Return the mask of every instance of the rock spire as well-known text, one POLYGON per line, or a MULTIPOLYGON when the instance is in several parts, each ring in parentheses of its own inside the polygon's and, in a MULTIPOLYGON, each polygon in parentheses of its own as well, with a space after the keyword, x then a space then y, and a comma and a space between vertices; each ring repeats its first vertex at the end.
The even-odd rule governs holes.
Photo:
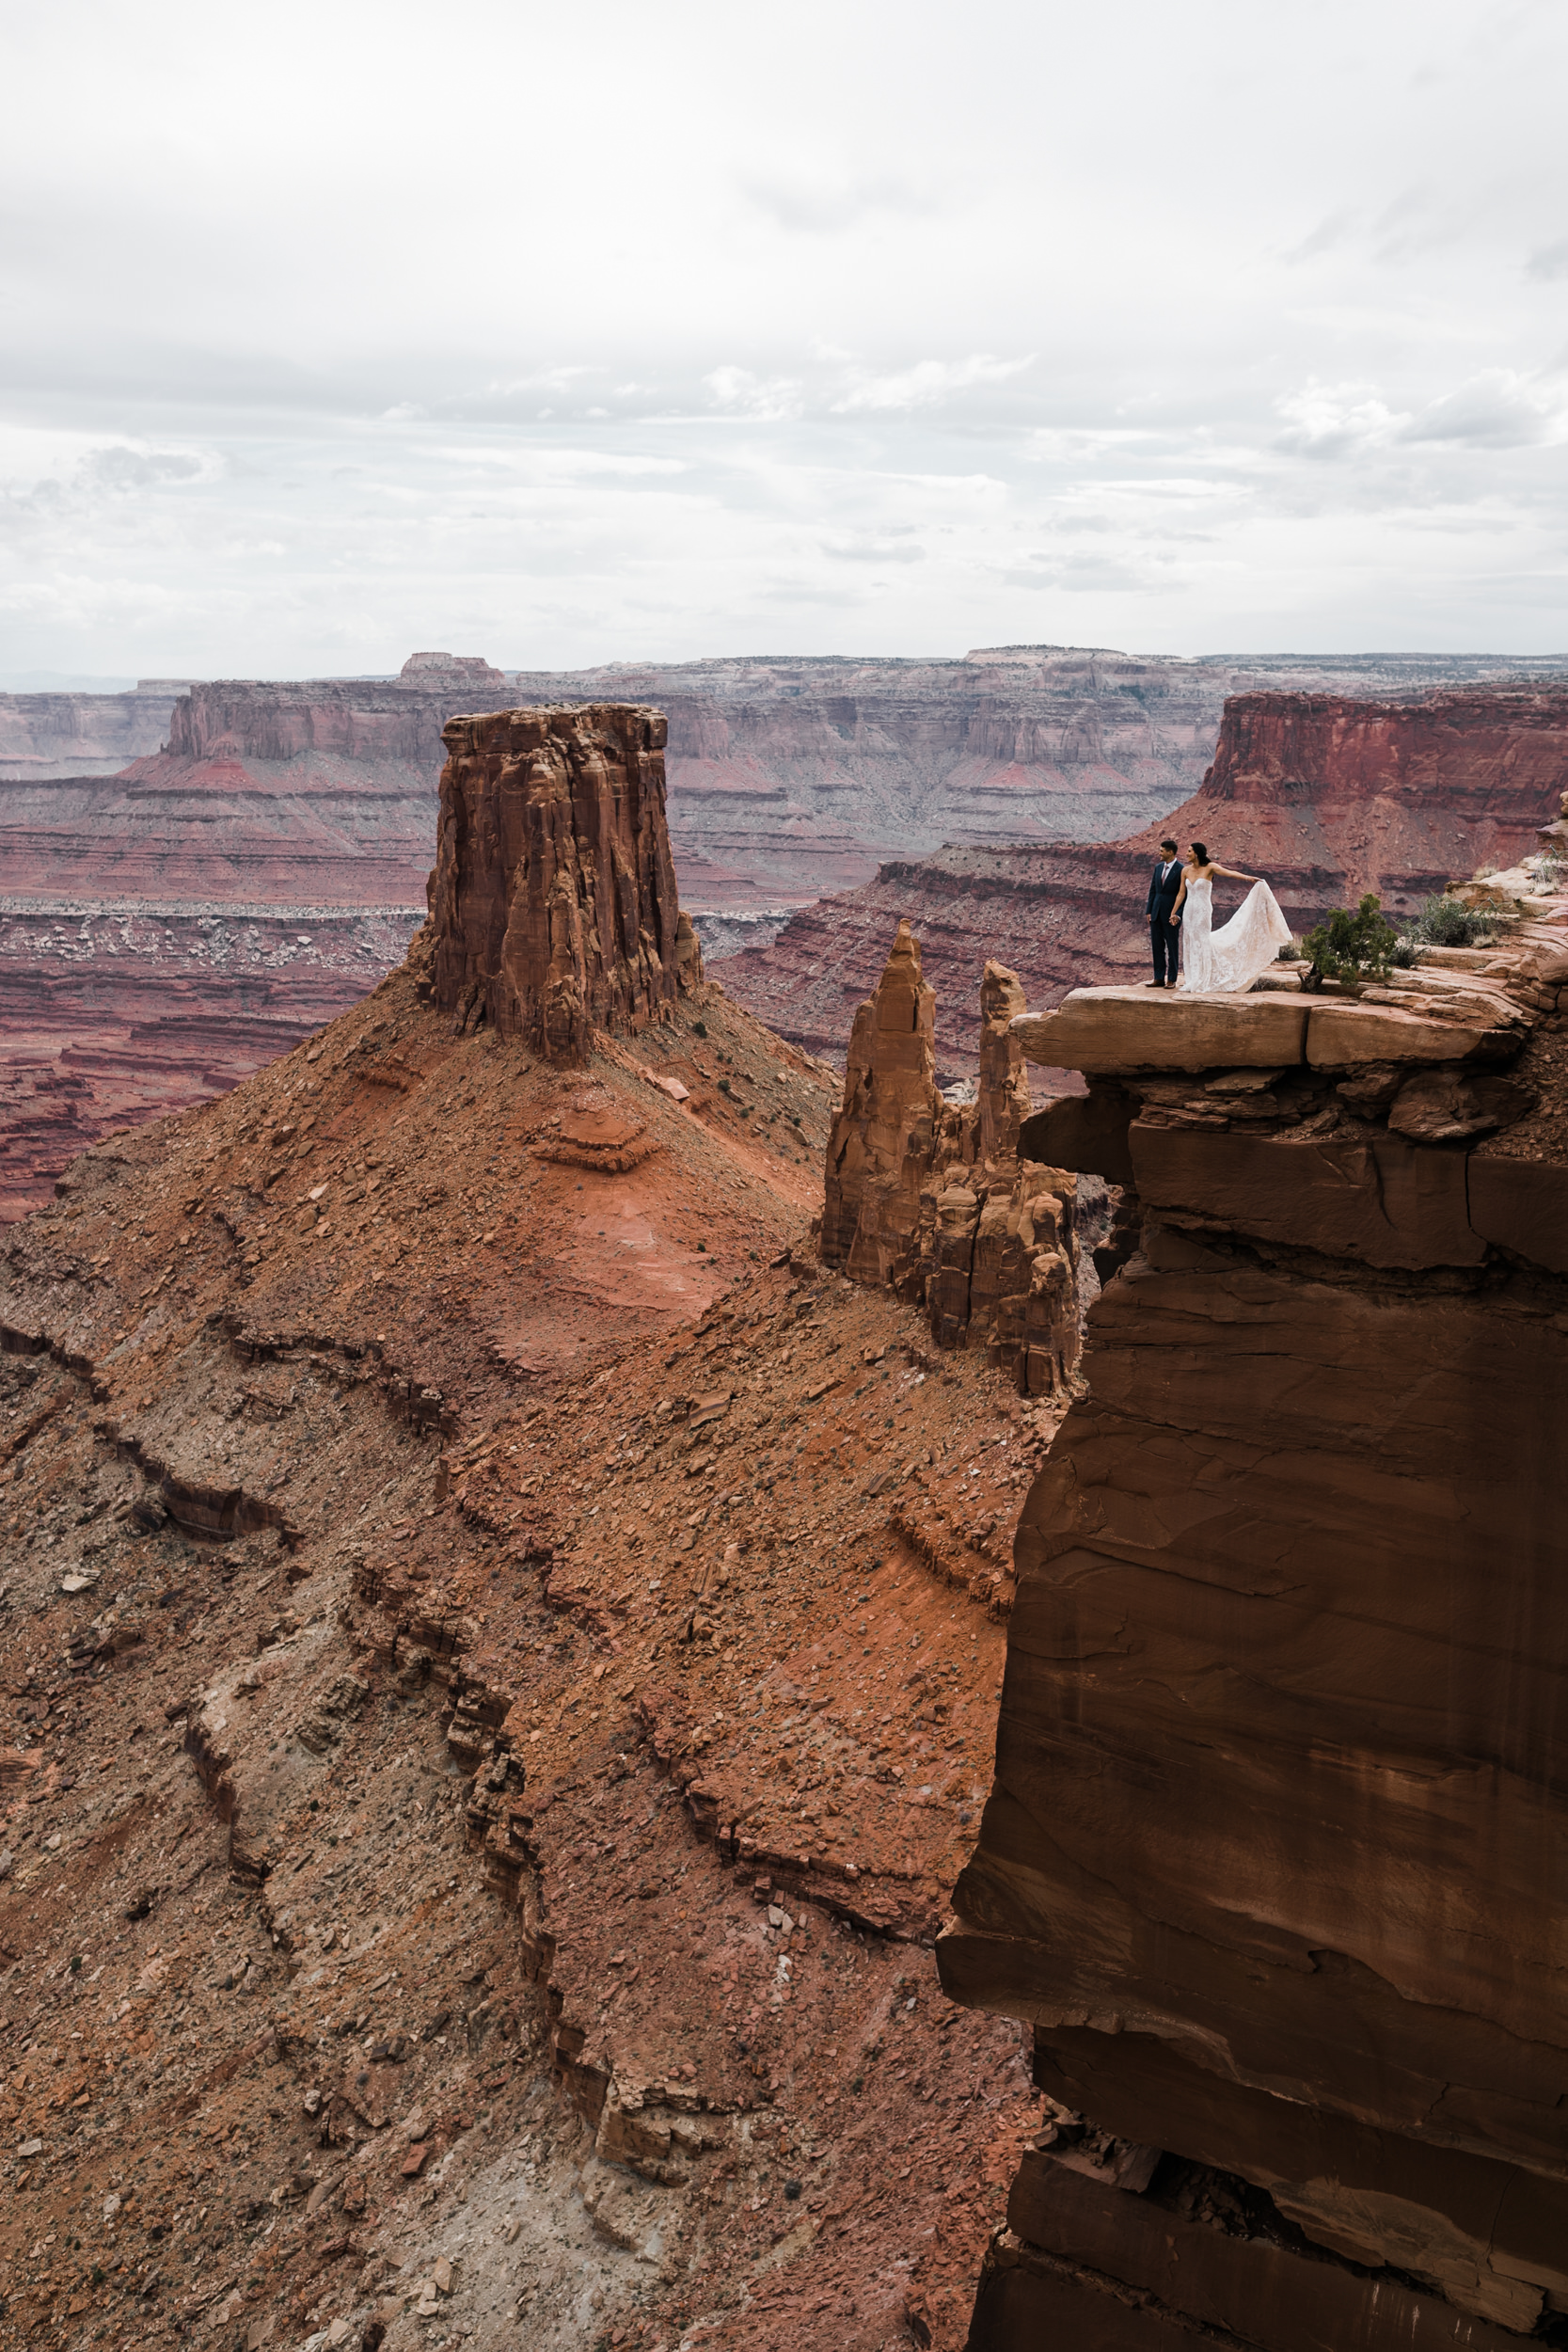
POLYGON ((986 1346, 1025 1394, 1064 1392, 1079 1355, 1077 1177, 1020 1157, 1020 1129, 1030 1109, 1027 1073, 1011 1024, 1025 1007, 1018 977, 995 962, 986 964, 980 993, 979 1078, 975 1104, 958 1108, 946 1103, 934 1080, 934 993, 922 977, 920 946, 907 922, 900 923, 878 989, 855 1013, 842 1105, 828 1142, 820 1251, 825 1262, 924 1307, 939 1344, 986 1346))

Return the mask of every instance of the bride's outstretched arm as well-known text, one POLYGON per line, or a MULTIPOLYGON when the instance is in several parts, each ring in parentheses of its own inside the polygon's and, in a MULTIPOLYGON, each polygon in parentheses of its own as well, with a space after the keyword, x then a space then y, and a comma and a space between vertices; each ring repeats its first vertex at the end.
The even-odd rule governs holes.
POLYGON ((1212 870, 1220 875, 1255 883, 1260 882, 1263 878, 1254 876, 1217 865, 1212 870))

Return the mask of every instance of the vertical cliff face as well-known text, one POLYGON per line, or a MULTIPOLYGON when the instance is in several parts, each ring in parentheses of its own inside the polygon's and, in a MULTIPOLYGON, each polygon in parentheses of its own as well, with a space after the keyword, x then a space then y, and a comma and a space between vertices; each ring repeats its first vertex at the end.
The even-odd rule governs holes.
POLYGON ((430 984, 436 1003, 467 1026, 485 1017, 505 1039, 521 1038, 558 1061, 582 1061, 594 1029, 637 1029, 671 1012, 679 988, 701 979, 701 956, 689 923, 680 914, 665 816, 662 714, 631 705, 516 710, 451 721, 442 733, 449 755, 441 778, 437 860, 431 884, 430 984))
POLYGON ((1568 901, 1550 900, 1497 955, 1458 952, 1359 1000, 1186 999, 1088 990, 1017 1030, 1032 1057, 1087 1073, 1091 1095, 1046 1113, 1040 1145, 1137 1187, 1142 1245, 1091 1311, 1087 1396, 1072 1407, 1022 1514, 994 1790, 941 1956, 955 1995, 1033 2022, 1037 2082, 1055 2104, 983 2280, 972 2345, 1002 2352, 1056 2339, 1166 2352, 1197 2342, 1287 2351, 1514 2343, 1568 2313, 1568 1879, 1567 1545, 1560 1467, 1568 1247, 1568 901))
POLYGON ((141 756, 157 751, 182 687, 176 681, 146 681, 133 691, 109 694, 79 692, 0 693, 0 780, 31 780, 108 774, 141 756))
POLYGON ((907 924, 900 924, 878 990, 856 1012, 843 1101, 827 1146, 821 1246, 824 1261, 869 1285, 885 1285, 927 1311, 933 1336, 943 1347, 984 1346, 1023 1394, 1064 1396, 1080 1352, 1075 1176, 1031 1161, 1021 1153, 1021 1128, 1031 1107, 1022 1053, 1012 1025, 1024 1011, 1023 993, 1014 974, 988 963, 981 992, 980 1081, 974 1105, 948 1106, 932 1079, 935 994, 922 977, 920 946, 907 924))

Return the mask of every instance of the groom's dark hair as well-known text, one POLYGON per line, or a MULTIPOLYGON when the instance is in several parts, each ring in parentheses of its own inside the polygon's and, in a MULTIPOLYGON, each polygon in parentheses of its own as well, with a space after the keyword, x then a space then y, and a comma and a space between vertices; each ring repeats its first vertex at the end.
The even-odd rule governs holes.
POLYGON ((1175 840, 1169 837, 1164 837, 1160 844, 1161 850, 1176 850, 1179 845, 1175 840))

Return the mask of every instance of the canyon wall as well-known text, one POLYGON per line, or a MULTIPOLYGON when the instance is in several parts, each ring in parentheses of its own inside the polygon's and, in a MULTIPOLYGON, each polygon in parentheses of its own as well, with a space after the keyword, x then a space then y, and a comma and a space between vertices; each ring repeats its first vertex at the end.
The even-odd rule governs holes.
POLYGON ((655 703, 669 714, 670 820, 685 901, 696 911, 718 913, 795 904, 872 882, 878 864, 942 848, 1117 838, 1178 804, 1196 787, 1213 754, 1225 697, 1253 687, 1386 695, 1546 666, 1418 656, 1180 660, 1098 648, 1014 646, 977 649, 955 660, 794 659, 615 665, 578 674, 517 673, 518 694, 543 701, 631 699, 655 703))
MULTIPOLYGON (((47 1196, 57 1172, 97 1135, 189 1106, 290 1048, 368 990, 401 958, 424 915, 443 726, 455 707, 489 707, 511 700, 501 674, 481 660, 415 655, 399 681, 220 682, 147 697, 18 697, 31 756, 0 766, 0 1223, 26 1214, 47 1196), (42 755, 63 741, 50 710, 63 702, 77 709, 75 743, 88 749, 112 741, 123 704, 142 732, 125 738, 113 775, 84 757, 66 774, 42 755)), ((0 703, 0 750, 14 749, 0 703)))
POLYGON ((1248 2346, 1265 2352, 1559 2342, 1568 2309, 1568 1876, 1562 1859, 1568 1824, 1568 1538, 1560 1488, 1563 1331, 1568 1311, 1568 905, 1541 868, 1497 878, 1540 909, 1496 950, 1449 950, 1360 996, 1183 998, 1103 987, 1014 1025, 1030 1058, 1086 1073, 1088 1097, 1054 1104, 1025 1127, 1027 1144, 1127 1184, 1142 1224, 1089 1319, 1086 1396, 1072 1406, 1022 1514, 993 1792, 941 1957, 954 1996, 1029 2021, 1048 2113, 981 2279, 972 2352, 1070 2341, 1127 2352, 1248 2346))
MULTIPOLYGON (((881 879, 800 916, 768 949, 724 965, 727 981, 778 1028, 836 1056, 903 912, 916 919, 940 999, 936 1041, 943 1077, 972 1066, 970 1006, 990 956, 1020 973, 1032 1002, 1049 1002, 1077 979, 1133 969, 1142 951, 1140 854, 1020 847, 1032 839, 1120 834, 1190 794, 1210 757, 1225 692, 1266 674, 1315 684, 1330 676, 1386 694, 1405 680, 1485 667, 1409 660, 1317 664, 1158 661, 1093 650, 1014 646, 945 661, 739 660, 554 675, 504 673, 478 658, 417 653, 395 679, 202 683, 178 698, 25 697, 32 752, 0 777, 0 892, 18 906, 52 898, 65 915, 138 902, 202 908, 341 909, 411 927, 424 904, 445 725, 456 713, 632 695, 669 709, 670 830, 686 904, 752 916, 881 871, 881 879), (125 705, 168 711, 166 742, 110 776, 93 771, 125 705), (61 748, 64 701, 83 754, 70 774, 44 753, 61 748)), ((1260 730, 1239 771, 1268 782, 1240 831, 1305 877, 1360 857, 1359 825, 1383 861, 1418 846, 1425 869, 1473 862, 1508 831, 1508 803, 1528 799, 1534 773, 1505 730, 1484 748, 1485 717, 1449 730, 1463 750, 1392 761, 1370 729, 1326 723, 1305 751, 1299 715, 1270 749, 1260 730), (1363 798, 1329 823, 1299 787, 1323 756, 1345 766, 1354 755, 1363 798), (1472 793, 1464 823, 1444 818, 1463 764, 1485 755, 1499 771, 1489 804, 1472 793), (1445 854, 1455 830, 1475 838, 1464 858, 1445 854)), ((50 993, 61 1042, 101 1008, 69 998, 69 966, 50 993)), ((194 990, 229 988, 199 956, 185 976, 194 990)), ((1210 827, 1233 862, 1237 826, 1229 809, 1210 827)), ((179 1098, 150 1089, 140 1098, 148 1114, 179 1098)), ((164 933, 155 985, 173 979, 164 933)), ((23 1194, 54 1149, 41 1143, 23 1194)), ((36 1050, 24 1021, 18 1049, 36 1050)))
POLYGON ((166 745, 113 774, 0 780, 0 892, 80 898, 276 898, 311 904, 421 904, 430 865, 442 728, 456 707, 498 708, 515 699, 495 672, 490 685, 466 675, 441 684, 330 680, 286 686, 245 680, 197 686, 173 705, 166 745))
POLYGON ((312 902, 413 903, 423 893, 445 722, 455 715, 529 704, 639 702, 667 712, 672 844, 689 904, 715 914, 787 907, 871 881, 879 865, 942 848, 1113 840, 1188 799, 1213 756, 1226 696, 1267 684, 1383 694, 1489 667, 1421 657, 1254 663, 1144 659, 1101 649, 1015 646, 938 660, 752 660, 613 666, 578 673, 504 672, 477 658, 417 653, 394 679, 202 682, 182 695, 0 697, 0 891, 253 897, 263 888, 312 902))
POLYGON ((1454 872, 1515 858, 1553 810, 1568 771, 1568 691, 1520 687, 1438 692, 1418 702, 1362 702, 1336 696, 1252 692, 1228 701, 1214 759, 1199 790, 1167 817, 1112 845, 961 849, 884 865, 874 883, 798 913, 769 945, 717 963, 715 976, 771 1025, 819 1053, 839 1051, 855 1004, 873 983, 888 932, 906 915, 918 929, 942 1009, 936 1032, 940 1066, 951 1077, 971 1067, 973 1045, 962 1015, 987 959, 997 956, 1019 973, 1032 1004, 1049 1004, 1082 983, 1143 979, 1149 967, 1144 893, 1161 835, 1202 839, 1221 863, 1267 877, 1298 930, 1371 889, 1392 913, 1412 912, 1454 872))
POLYGON ((420 916, 416 909, 251 907, 139 901, 62 909, 47 901, 0 900, 0 1224, 25 1216, 49 1199, 63 1168, 102 1136, 181 1110, 228 1089, 266 1062, 288 1051, 369 991, 403 956, 420 916))
POLYGON ((0 781, 106 774, 158 750, 167 730, 176 700, 185 690, 185 681, 149 680, 123 693, 77 692, 0 693, 0 781))

